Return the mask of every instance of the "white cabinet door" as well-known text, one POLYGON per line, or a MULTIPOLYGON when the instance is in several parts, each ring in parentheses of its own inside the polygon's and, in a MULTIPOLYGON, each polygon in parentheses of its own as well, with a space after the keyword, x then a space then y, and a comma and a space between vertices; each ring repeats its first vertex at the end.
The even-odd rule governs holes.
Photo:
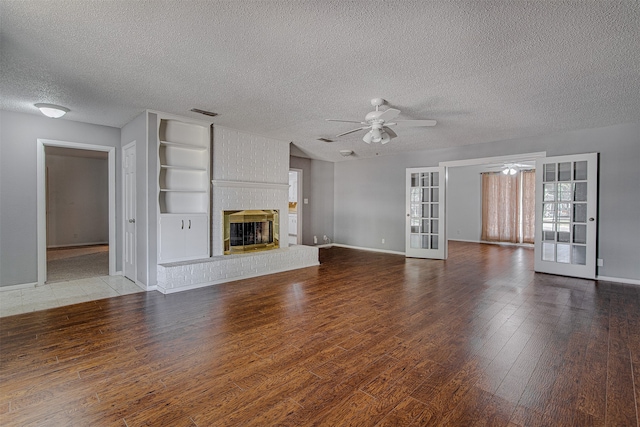
POLYGON ((209 256, 208 225, 208 219, 207 215, 192 215, 184 217, 185 225, 185 251, 184 256, 188 258, 205 258, 209 256))
POLYGON ((594 279, 596 274, 597 199, 598 153, 543 158, 536 161, 536 202, 535 253, 534 270, 539 272, 594 279))
POLYGON ((176 215, 161 215, 159 226, 159 262, 165 262, 177 260, 184 258, 185 244, 185 224, 184 217, 176 215))
POLYGON ((405 253, 407 257, 442 259, 447 259, 447 244, 445 232, 445 167, 426 167, 422 168, 406 168, 406 248, 405 253))

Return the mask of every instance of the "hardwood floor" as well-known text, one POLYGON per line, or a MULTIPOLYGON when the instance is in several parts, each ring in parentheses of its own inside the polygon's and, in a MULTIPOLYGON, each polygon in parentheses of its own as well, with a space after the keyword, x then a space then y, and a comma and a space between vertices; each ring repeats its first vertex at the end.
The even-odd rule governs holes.
POLYGON ((4 426, 217 426, 221 425, 262 426, 413 426, 436 425, 469 426, 552 426, 578 425, 637 426, 640 385, 640 287, 532 273, 532 249, 452 242, 448 261, 406 259, 401 256, 336 248, 320 250, 322 265, 165 296, 158 293, 133 294, 0 319, 0 423, 4 426))

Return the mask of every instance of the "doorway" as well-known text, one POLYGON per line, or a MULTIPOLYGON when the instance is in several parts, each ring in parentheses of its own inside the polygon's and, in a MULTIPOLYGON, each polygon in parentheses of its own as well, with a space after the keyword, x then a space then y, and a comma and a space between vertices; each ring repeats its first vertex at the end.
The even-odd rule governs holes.
POLYGON ((446 167, 446 211, 445 218, 446 236, 445 243, 449 240, 478 243, 485 243, 481 240, 482 218, 482 185, 481 174, 487 172, 503 171, 505 165, 517 164, 522 166, 530 164, 534 167, 536 159, 547 157, 545 152, 530 153, 514 155, 472 159, 457 161, 441 162, 440 166, 446 167))
MULTIPOLYGON (((108 248, 108 264, 107 275, 116 275, 115 256, 116 249, 115 228, 115 147, 51 140, 37 139, 37 223, 38 263, 38 285, 43 285, 47 280, 47 173, 46 161, 47 152, 68 154, 70 150, 77 157, 101 159, 106 162, 107 181, 106 188, 106 206, 101 210, 107 222, 106 241, 108 248)), ((78 243, 87 243, 82 241, 90 231, 79 232, 80 229, 91 229, 90 225, 86 227, 80 223, 81 219, 73 217, 67 219, 65 227, 70 229, 71 240, 76 239, 78 243)), ((72 190, 79 191, 79 187, 72 190)))
POLYGON ((47 258, 47 283, 59 282, 108 275, 108 233, 109 229, 108 216, 108 154, 102 151, 75 149, 47 145, 45 150, 46 184, 47 258))
POLYGON ((288 211, 289 245, 293 245, 302 244, 302 205, 300 202, 302 199, 302 177, 303 171, 300 169, 290 169, 289 174, 289 209, 288 211))

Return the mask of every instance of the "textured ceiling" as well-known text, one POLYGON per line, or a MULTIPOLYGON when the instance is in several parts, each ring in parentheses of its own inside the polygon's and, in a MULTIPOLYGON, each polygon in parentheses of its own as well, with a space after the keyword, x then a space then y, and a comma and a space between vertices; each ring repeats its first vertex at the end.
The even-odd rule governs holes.
POLYGON ((332 161, 344 160, 338 150, 350 149, 360 158, 417 150, 457 146, 640 121, 640 4, 638 0, 512 1, 172 1, 14 1, 0 0, 1 63, 0 94, 2 109, 37 114, 34 102, 56 103, 72 109, 64 119, 121 127, 146 108, 202 119, 206 117, 188 111, 193 107, 218 112, 214 123, 291 142, 310 157, 332 161), (360 121, 371 109, 370 98, 385 97, 391 107, 401 110, 400 119, 435 119, 439 123, 433 128, 396 129, 399 136, 384 146, 364 144, 361 131, 328 143, 317 141, 354 128, 348 123, 325 122, 326 117, 360 121))

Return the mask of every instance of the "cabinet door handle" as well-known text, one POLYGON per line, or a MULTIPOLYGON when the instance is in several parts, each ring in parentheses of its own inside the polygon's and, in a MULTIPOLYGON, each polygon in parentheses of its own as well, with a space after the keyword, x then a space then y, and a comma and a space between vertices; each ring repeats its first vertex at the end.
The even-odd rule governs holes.
POLYGON ((191 220, 189 220, 189 224, 188 229, 191 229, 191 220))
POLYGON ((184 229, 184 220, 181 220, 181 229, 184 229))

